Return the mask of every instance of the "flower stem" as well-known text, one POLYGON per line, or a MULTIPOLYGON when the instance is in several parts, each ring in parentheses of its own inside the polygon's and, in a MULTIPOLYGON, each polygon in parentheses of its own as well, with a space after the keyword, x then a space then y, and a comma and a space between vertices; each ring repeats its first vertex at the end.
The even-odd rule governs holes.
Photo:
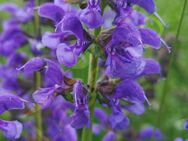
MULTIPOLYGON (((43 136, 42 121, 42 115, 40 106, 37 103, 35 106, 35 112, 34 116, 35 120, 36 134, 36 141, 42 141, 43 136)), ((34 18, 35 34, 37 39, 39 37, 41 33, 40 28, 40 18, 37 13, 36 11, 34 14, 34 18)), ((37 88, 41 87, 42 83, 42 77, 40 72, 36 72, 35 75, 35 89, 39 89, 37 88)), ((40 5, 40 0, 35 0, 35 2, 36 6, 40 5)))
MULTIPOLYGON (((37 104, 35 106, 35 112, 34 116, 35 120, 36 134, 36 141, 42 141, 43 134, 42 125, 42 115, 40 106, 37 104)), ((42 79, 41 74, 40 72, 36 72, 35 75, 35 79, 36 89, 37 89, 41 86, 42 82, 41 83, 42 79)))
POLYGON ((83 128, 82 135, 82 141, 92 141, 92 125, 94 114, 94 110, 96 99, 96 95, 95 88, 97 76, 98 69, 97 65, 98 61, 98 57, 93 54, 90 54, 89 68, 88 73, 88 84, 90 87, 90 92, 91 96, 90 94, 91 99, 89 104, 90 114, 90 120, 91 122, 90 127, 89 129, 85 127, 83 128))
MULTIPOLYGON (((37 12, 38 11, 35 11, 34 15, 34 19, 35 33, 36 37, 40 36, 41 32, 40 25, 40 18, 37 12)), ((40 0, 35 0, 35 2, 36 6, 40 5, 40 0)))

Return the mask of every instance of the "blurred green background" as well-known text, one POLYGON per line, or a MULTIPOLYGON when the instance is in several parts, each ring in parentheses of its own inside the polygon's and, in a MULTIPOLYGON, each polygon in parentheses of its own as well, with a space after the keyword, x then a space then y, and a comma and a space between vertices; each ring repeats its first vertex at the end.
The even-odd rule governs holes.
MULTIPOLYGON (((184 5, 184 0, 156 0, 157 7, 157 11, 159 14, 167 24, 167 28, 164 28, 155 16, 152 15, 148 15, 149 19, 148 26, 153 28, 171 45, 173 51, 173 48, 177 48, 175 55, 172 56, 172 65, 168 69, 169 62, 163 65, 163 69, 168 68, 167 73, 168 79, 162 78, 159 80, 155 86, 155 93, 154 91, 155 98, 151 100, 151 106, 147 110, 142 116, 136 116, 132 114, 128 115, 131 122, 130 126, 138 131, 143 127, 147 125, 152 125, 161 129, 166 138, 165 141, 172 141, 176 137, 181 137, 188 140, 188 131, 184 131, 183 124, 186 118, 188 118, 188 3, 185 11, 184 16, 180 30, 180 33, 178 39, 176 39, 179 23, 184 5), (159 110, 161 105, 162 102, 162 110, 159 110)), ((80 77, 86 80, 87 74, 87 70, 88 66, 82 64, 82 68, 78 67, 73 67, 73 73, 75 77, 80 77)), ((159 54, 165 50, 161 49, 154 52, 149 49, 148 48, 146 52, 147 56, 151 56, 155 55, 157 60, 158 58, 159 54)), ((22 0, 0 0, 0 3, 7 2, 14 2, 22 4, 22 0)), ((1 13, 0 14, 0 22, 2 25, 2 20, 7 16, 1 13)), ((170 60, 171 54, 166 53, 165 56, 167 60, 170 60)), ((0 141, 4 141, 4 138, 0 137, 0 141)), ((161 63, 164 63, 162 59, 161 63)))

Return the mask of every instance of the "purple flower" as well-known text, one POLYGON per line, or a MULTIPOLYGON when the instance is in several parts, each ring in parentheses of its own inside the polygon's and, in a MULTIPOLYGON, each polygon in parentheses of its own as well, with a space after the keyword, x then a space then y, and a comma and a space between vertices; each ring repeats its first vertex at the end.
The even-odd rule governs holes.
POLYGON ((0 11, 5 11, 9 12, 12 16, 12 18, 16 19, 17 21, 22 22, 24 23, 29 21, 33 17, 34 7, 35 5, 34 0, 29 0, 25 5, 23 8, 18 7, 18 6, 13 3, 5 3, 1 5, 0 6, 0 11))
POLYGON ((20 136, 22 132, 22 129, 23 127, 21 123, 17 121, 8 121, 0 120, 0 130, 2 130, 4 134, 7 138, 14 139, 18 139, 20 136))
POLYGON ((163 135, 159 129, 156 129, 152 127, 145 127, 147 128, 143 128, 140 132, 139 137, 141 141, 143 140, 150 139, 155 139, 157 141, 161 141, 163 139, 163 135))
POLYGON ((188 129, 188 119, 187 119, 184 124, 184 127, 187 131, 188 129))
POLYGON ((71 112, 74 108, 74 105, 71 103, 67 101, 61 96, 57 96, 54 100, 54 101, 51 105, 49 109, 51 112, 51 114, 47 117, 48 129, 48 134, 51 139, 51 140, 56 141, 63 140, 63 141, 67 139, 67 138, 71 141, 77 141, 77 137, 76 130, 70 126, 70 120, 69 113, 71 109, 71 112))
POLYGON ((151 14, 155 12, 156 8, 154 0, 127 0, 128 5, 133 4, 135 4, 141 7, 147 11, 147 12, 151 14))
POLYGON ((112 34, 112 38, 108 43, 105 48, 106 53, 107 55, 107 59, 106 63, 107 67, 106 74, 113 77, 117 77, 125 79, 136 78, 141 76, 150 74, 159 73, 160 71, 160 66, 156 61, 149 59, 145 59, 141 56, 143 56, 143 45, 139 31, 133 26, 131 25, 122 25, 124 26, 117 27, 112 34))
MULTIPOLYGON (((183 141, 185 140, 183 138, 179 137, 178 137, 173 140, 175 141, 183 141)), ((184 141, 188 141, 188 139, 187 139, 184 141)))
POLYGON ((37 58, 33 58, 30 60, 20 68, 17 70, 20 70, 27 74, 31 74, 35 72, 40 71, 44 81, 43 84, 43 88, 38 89, 38 90, 33 93, 33 98, 37 104, 38 103, 42 108, 46 108, 50 106, 54 99, 56 95, 57 94, 64 91, 65 86, 64 81, 64 72, 62 71, 60 66, 55 62, 48 59, 36 57, 37 58))
POLYGON ((39 15, 43 17, 48 18, 54 21, 56 25, 56 32, 53 33, 47 32, 43 35, 42 42, 44 45, 56 51, 57 60, 58 60, 60 64, 63 64, 68 67, 71 67, 77 63, 77 60, 81 53, 83 53, 89 45, 90 43, 85 36, 86 36, 86 34, 83 28, 81 23, 76 15, 71 13, 64 14, 63 9, 54 4, 50 3, 42 5, 39 9, 39 15), (70 43, 73 41, 69 39, 69 37, 73 37, 75 41, 75 43, 70 43), (53 13, 48 9, 56 9, 53 13))
POLYGON ((88 5, 85 9, 81 11, 80 18, 89 28, 97 28, 101 26, 104 22, 104 20, 101 14, 100 4, 100 0, 88 0, 88 5))
POLYGON ((35 102, 39 104, 42 108, 45 108, 52 104, 53 100, 54 102, 55 96, 55 88, 51 87, 47 88, 41 88, 34 92, 33 94, 33 98, 35 102))
POLYGON ((109 117, 109 122, 111 126, 112 129, 117 130, 122 130, 127 128, 129 124, 129 120, 123 112, 119 104, 116 100, 114 101, 115 100, 111 100, 112 113, 109 117))
POLYGON ((124 80, 118 84, 115 90, 113 97, 117 99, 124 99, 128 101, 128 102, 135 103, 144 103, 146 99, 146 97, 143 89, 138 83, 133 80, 124 80))
POLYGON ((110 131, 104 136, 104 137, 102 141, 115 141, 116 139, 116 134, 114 132, 110 131))
POLYGON ((46 3, 42 5, 41 5, 38 10, 38 14, 42 17, 47 18, 51 20, 57 25, 62 19, 64 15, 64 10, 60 7, 59 6, 52 3, 46 3))
POLYGON ((79 79, 74 85, 73 91, 74 95, 75 106, 75 110, 72 116, 71 126, 78 129, 79 128, 84 128, 82 127, 87 126, 89 129, 90 123, 90 113, 88 107, 88 102, 87 91, 84 87, 81 81, 79 79))
POLYGON ((17 69, 17 70, 25 72, 27 74, 33 74, 31 73, 36 72, 42 70, 46 65, 46 63, 44 59, 39 57, 35 57, 37 58, 33 58, 26 63, 21 67, 17 69))
POLYGON ((147 44, 152 46, 153 48, 158 49, 160 48, 161 44, 160 36, 154 31, 150 29, 146 29, 142 28, 140 29, 139 30, 141 35, 142 41, 144 44, 147 44))
POLYGON ((26 101, 22 99, 15 95, 11 94, 2 94, 4 95, 0 95, 0 114, 1 114, 8 110, 15 109, 24 109, 25 105, 24 104, 26 101))
POLYGON ((11 20, 9 21, 4 25, 4 29, 2 33, 0 35, 0 44, 1 42, 0 53, 1 55, 8 56, 14 53, 15 53, 16 49, 20 48, 20 47, 28 42, 27 38, 21 29, 18 23, 14 23, 16 22, 11 20))

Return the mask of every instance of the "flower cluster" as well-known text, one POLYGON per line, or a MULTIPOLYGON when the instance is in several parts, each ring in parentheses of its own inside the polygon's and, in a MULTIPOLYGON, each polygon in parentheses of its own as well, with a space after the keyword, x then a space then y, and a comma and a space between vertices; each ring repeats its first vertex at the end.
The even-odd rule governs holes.
MULTIPOLYGON (((143 88, 139 83, 139 79, 145 75, 160 74, 161 69, 159 63, 153 59, 144 57, 144 52, 146 45, 158 50, 161 46, 161 37, 153 30, 146 27, 147 17, 133 8, 136 4, 152 15, 156 10, 154 0, 89 0, 85 1, 75 0, 54 0, 54 2, 45 2, 36 7, 34 0, 29 0, 23 8, 11 3, 7 3, 0 5, 0 11, 6 11, 11 14, 10 18, 3 23, 3 30, 0 35, 0 53, 5 59, 6 64, 0 65, 0 92, 5 93, 14 93, 10 95, 0 95, 0 114, 12 109, 24 109, 24 102, 30 103, 27 110, 31 113, 38 112, 36 107, 40 105, 43 116, 43 122, 48 123, 42 132, 52 140, 57 141, 65 140, 78 141, 77 130, 84 127, 91 128, 95 135, 99 134, 101 130, 106 130, 107 132, 102 141, 112 141, 116 140, 116 131, 129 128, 129 119, 127 115, 128 112, 140 115, 145 112, 145 104, 149 105, 149 102, 145 95, 143 88), (95 61, 95 63, 91 62, 89 77, 93 77, 91 83, 85 84, 83 78, 75 78, 69 70, 79 62, 81 57, 89 52, 92 56, 91 61, 95 61), (34 27, 40 33, 33 35, 22 28, 24 25, 35 23, 34 27), (42 25, 50 26, 53 30, 41 30, 42 25), (93 116, 100 121, 98 123, 93 123, 93 116), (102 109, 110 108, 110 113, 102 109), (100 108, 95 106, 96 103, 101 104, 100 108), (28 50, 23 54, 25 48, 28 50), (113 16, 107 14, 111 12, 113 16), (100 73, 96 75, 98 69, 100 73), (97 82, 94 77, 98 78, 97 82), (31 105, 35 102, 35 106, 31 105)), ((8 121, 0 120, 0 129, 4 132, 7 137, 15 139, 19 138, 22 130, 22 124, 16 121, 8 121)), ((147 138, 152 138, 153 128, 149 128, 142 131, 139 136, 142 139, 147 138)), ((155 136, 159 141, 162 137, 161 132, 157 129, 155 136)), ((37 132, 38 129, 30 129, 26 132, 37 132)), ((31 122, 37 122, 37 119, 31 119, 31 122)), ((23 122, 24 126, 28 126, 27 122, 23 122)))

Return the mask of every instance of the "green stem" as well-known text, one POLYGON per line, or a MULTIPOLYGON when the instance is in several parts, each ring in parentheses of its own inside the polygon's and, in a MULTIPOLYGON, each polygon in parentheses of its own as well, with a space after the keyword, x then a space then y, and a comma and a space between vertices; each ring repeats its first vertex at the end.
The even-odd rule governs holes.
MULTIPOLYGON (((170 58, 170 63, 169 63, 167 76, 165 81, 163 87, 162 95, 159 109, 158 118, 158 124, 159 128, 161 126, 162 116, 164 116, 164 107, 168 92, 169 88, 169 82, 171 74, 171 72, 173 64, 176 54, 177 48, 179 46, 175 45, 172 51, 170 58)), ((185 13, 186 6, 187 4, 187 0, 185 0, 180 19, 178 26, 177 32, 176 35, 176 41, 178 41, 180 33, 181 28, 183 21, 185 13)))
MULTIPOLYGON (((41 32, 40 25, 40 18, 37 12, 38 11, 35 11, 34 16, 34 22, 35 30, 35 34, 37 37, 40 36, 41 32)), ((35 0, 36 6, 40 5, 40 0, 36 0, 36 2, 35 0)))
MULTIPOLYGON (((35 112, 34 116, 35 120, 36 134, 36 141, 42 141, 43 136, 42 121, 42 114, 41 110, 40 105, 36 104, 35 107, 35 112)), ((40 17, 39 17, 37 12, 35 10, 34 18, 35 34, 37 38, 39 37, 41 33, 40 28, 40 17)), ((35 75, 35 84, 36 84, 35 88, 37 89, 41 87, 42 81, 42 77, 40 72, 36 72, 35 75)), ((36 0, 35 3, 36 1, 36 6, 40 5, 40 0, 36 0)))
MULTIPOLYGON (((42 123, 42 115, 40 106, 37 104, 35 106, 35 112, 34 116, 35 120, 36 134, 36 141, 42 141, 43 136, 42 123)), ((42 82, 41 72, 40 74, 40 72, 36 72, 35 74, 35 78, 36 88, 37 89, 41 86, 42 82)))
POLYGON ((97 58, 94 54, 90 54, 89 70, 88 71, 88 84, 90 87, 90 94, 91 100, 89 104, 90 114, 90 123, 91 121, 90 127, 89 129, 85 127, 83 128, 82 135, 82 141, 92 141, 92 125, 94 114, 94 109, 96 100, 96 96, 95 87, 97 76, 98 69, 97 65, 98 61, 98 56, 97 58))

